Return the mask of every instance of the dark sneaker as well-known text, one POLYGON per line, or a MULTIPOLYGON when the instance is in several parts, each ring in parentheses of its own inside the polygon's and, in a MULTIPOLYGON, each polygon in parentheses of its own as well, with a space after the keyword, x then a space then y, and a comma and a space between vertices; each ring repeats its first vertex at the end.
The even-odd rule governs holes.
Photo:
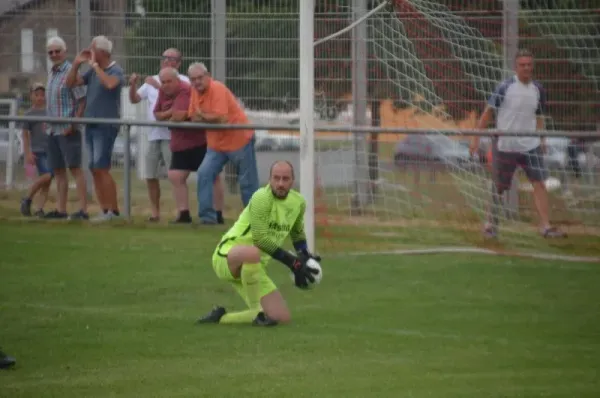
POLYGON ((219 322, 222 317, 222 316, 226 314, 226 311, 224 307, 215 307, 212 311, 197 321, 198 324, 213 323, 219 323, 219 322))
POLYGON ((546 238, 566 238, 567 234, 562 231, 561 231, 555 227, 551 227, 545 229, 540 232, 543 237, 546 238))
POLYGON ((484 227, 483 232, 484 238, 489 239, 493 239, 497 238, 497 229, 493 227, 494 226, 488 224, 484 227))
POLYGON ((89 214, 83 211, 84 210, 79 210, 78 212, 74 213, 69 216, 69 220, 89 220, 89 214))
POLYGON ((68 218, 68 217, 67 213, 62 213, 56 210, 53 210, 53 211, 46 213, 44 216, 45 219, 64 219, 68 218))
POLYGON ((147 222, 154 223, 156 223, 160 221, 160 217, 151 216, 147 218, 147 222))
POLYGON ((189 217, 179 217, 176 219, 171 221, 170 224, 190 224, 192 223, 192 219, 189 217))
POLYGON ((34 216, 39 218, 43 218, 45 215, 44 211, 41 209, 37 210, 34 214, 34 216))
POLYGON ((28 217, 32 215, 31 212, 31 208, 32 200, 28 198, 23 198, 20 203, 20 211, 23 216, 27 216, 28 217))
POLYGON ((0 369, 4 369, 9 368, 15 365, 17 363, 16 362, 15 358, 11 357, 0 351, 0 369))
POLYGON ((255 326, 275 326, 277 325, 277 321, 271 319, 266 316, 264 312, 260 311, 262 312, 259 312, 256 318, 254 319, 252 324, 255 326))

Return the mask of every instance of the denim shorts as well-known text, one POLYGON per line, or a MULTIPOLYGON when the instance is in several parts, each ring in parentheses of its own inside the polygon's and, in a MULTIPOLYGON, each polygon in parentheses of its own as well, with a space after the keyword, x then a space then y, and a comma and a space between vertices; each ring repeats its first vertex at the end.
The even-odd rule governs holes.
POLYGON ((115 125, 88 125, 85 134, 85 141, 89 156, 89 169, 110 169, 114 144, 119 131, 119 126, 115 125))
POLYGON ((49 165, 48 158, 48 156, 46 152, 34 152, 35 160, 35 164, 39 175, 50 174, 52 175, 52 171, 49 165))

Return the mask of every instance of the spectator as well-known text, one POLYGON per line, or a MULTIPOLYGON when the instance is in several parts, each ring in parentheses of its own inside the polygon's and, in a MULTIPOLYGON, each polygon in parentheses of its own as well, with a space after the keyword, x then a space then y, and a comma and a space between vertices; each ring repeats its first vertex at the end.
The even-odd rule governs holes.
MULTIPOLYGON (((171 129, 171 136, 170 147, 172 155, 168 176, 172 184, 178 213, 175 223, 191 223, 192 221, 189 209, 189 198, 187 182, 190 173, 198 169, 206 154, 206 136, 204 130, 190 129, 171 129)), ((161 82, 161 87, 159 91, 159 97, 154 112, 156 120, 164 121, 168 120, 177 121, 186 121, 190 97, 190 85, 180 80, 176 69, 168 67, 161 70, 159 74, 161 82)), ((217 185, 216 191, 222 191, 221 181, 218 179, 213 182, 217 185)))
MULTIPOLYGON (((495 112, 497 113, 497 130, 522 133, 533 132, 544 129, 544 114, 546 106, 546 93, 539 82, 532 79, 533 69, 533 54, 526 50, 520 50, 515 58, 516 74, 498 85, 489 100, 488 104, 477 125, 477 129, 486 129, 495 112)), ((492 159, 497 165, 497 175, 493 176, 496 191, 499 197, 509 188, 517 166, 521 167, 532 184, 535 205, 539 216, 540 226, 540 232, 543 237, 562 237, 566 235, 550 225, 549 214, 548 194, 545 185, 546 173, 543 163, 543 156, 545 144, 539 137, 531 136, 501 136, 498 140, 498 152, 497 159, 492 159)), ((491 220, 485 224, 484 232, 487 237, 497 237, 496 227, 491 220)), ((479 147, 479 137, 475 137, 471 145, 471 156, 479 147)), ((495 205, 493 210, 497 211, 495 205)))
MULTIPOLYGON (((215 211, 211 200, 213 194, 211 182, 219 175, 227 161, 232 162, 238 174, 242 200, 245 207, 248 203, 253 194, 258 188, 258 177, 254 147, 254 132, 250 130, 207 130, 207 151, 205 159, 198 170, 197 181, 197 191, 199 206, 199 216, 203 224, 214 224, 218 222, 218 215, 215 211)), ((248 119, 244 111, 240 106, 236 98, 224 84, 211 78, 205 65, 201 63, 194 63, 188 68, 188 73, 192 86, 192 91, 188 115, 192 121, 215 124, 248 124, 248 119)))
MULTIPOLYGON (((80 207, 78 212, 71 214, 70 219, 89 220, 87 209, 87 189, 84 174, 81 167, 82 159, 82 135, 80 127, 74 124, 50 124, 48 131, 48 164, 55 177, 57 190, 57 209, 46 214, 46 218, 56 219, 67 218, 68 179, 66 169, 68 168, 75 180, 77 193, 80 207)), ((64 81, 71 72, 76 70, 70 62, 66 60, 66 46, 64 40, 59 37, 53 37, 48 40, 47 47, 48 55, 53 64, 48 76, 46 96, 46 107, 48 116, 65 118, 82 116, 85 108, 85 98, 86 90, 82 87, 72 88, 64 81)))
MULTIPOLYGON (((47 200, 49 188, 52 180, 52 173, 48 165, 47 153, 48 139, 45 129, 45 123, 41 122, 25 122, 22 132, 25 162, 36 166, 39 176, 29 189, 26 197, 21 200, 20 212, 25 216, 31 216, 31 207, 33 198, 36 193, 40 193, 35 215, 39 217, 44 217, 43 207, 47 200)), ((31 107, 25 114, 25 116, 46 116, 45 86, 40 83, 34 83, 30 90, 31 107)))
MULTIPOLYGON (((121 108, 121 89, 125 82, 124 73, 121 67, 111 59, 113 43, 104 36, 97 36, 92 40, 91 47, 81 52, 75 59, 71 71, 67 77, 67 83, 68 87, 87 86, 87 98, 84 116, 90 118, 98 118, 119 119, 121 108), (90 63, 90 69, 81 76, 78 72, 81 65, 86 62, 90 63)), ((115 182, 110 173, 112 152, 120 126, 116 124, 88 124, 86 131, 85 139, 90 158, 89 166, 92 173, 97 199, 103 212, 94 221, 107 221, 119 216, 116 186, 115 182)))
MULTIPOLYGON (((159 180, 160 164, 162 163, 169 166, 171 161, 171 153, 169 147, 170 133, 167 128, 159 127, 152 127, 148 134, 148 147, 145 157, 146 182, 151 206, 151 215, 148 220, 152 222, 160 221, 160 198, 161 194, 159 180)), ((132 104, 136 104, 143 100, 147 100, 147 118, 151 121, 155 121, 154 112, 159 93, 160 83, 159 74, 146 77, 144 84, 136 91, 136 84, 139 79, 138 75, 132 74, 129 81, 130 85, 129 98, 132 104)), ((176 48, 171 48, 164 51, 161 63, 161 68, 171 67, 178 70, 181 64, 181 54, 176 48)), ((187 76, 179 74, 179 79, 188 83, 189 80, 187 76)))

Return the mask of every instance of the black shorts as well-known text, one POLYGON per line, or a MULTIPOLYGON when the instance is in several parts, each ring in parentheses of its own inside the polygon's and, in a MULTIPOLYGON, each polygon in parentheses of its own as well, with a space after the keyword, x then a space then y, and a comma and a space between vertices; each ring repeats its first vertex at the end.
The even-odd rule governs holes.
POLYGON ((207 148, 205 145, 201 147, 196 147, 180 151, 176 151, 172 152, 170 170, 174 170, 197 171, 201 164, 205 156, 207 148))
POLYGON ((76 131, 68 135, 49 135, 48 140, 47 154, 48 158, 48 165, 50 169, 80 168, 82 164, 82 136, 80 131, 76 131))
POLYGON ((524 153, 514 152, 505 152, 499 151, 498 156, 497 173, 496 180, 499 191, 507 190, 511 185, 512 179, 517 167, 521 167, 525 173, 530 182, 544 181, 546 178, 546 171, 544 167, 543 154, 540 145, 536 148, 524 153))

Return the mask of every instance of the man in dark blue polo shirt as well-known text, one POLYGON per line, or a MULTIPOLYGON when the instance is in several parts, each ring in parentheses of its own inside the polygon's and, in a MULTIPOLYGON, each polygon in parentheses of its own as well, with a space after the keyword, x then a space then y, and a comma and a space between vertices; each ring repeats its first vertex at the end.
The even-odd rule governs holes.
MULTIPOLYGON (((90 49, 81 52, 75 59, 71 70, 67 78, 67 85, 71 87, 87 85, 87 100, 84 117, 93 118, 120 118, 121 106, 121 89, 125 83, 125 79, 123 69, 111 59, 112 47, 112 42, 104 36, 98 36, 93 39, 90 49), (78 72, 79 67, 86 62, 90 64, 90 69, 81 76, 78 72)), ((110 174, 111 159, 114 143, 119 131, 119 125, 91 124, 87 126, 85 139, 90 158, 89 166, 93 176, 97 198, 103 211, 95 221, 107 221, 119 216, 116 187, 115 181, 110 174)))

